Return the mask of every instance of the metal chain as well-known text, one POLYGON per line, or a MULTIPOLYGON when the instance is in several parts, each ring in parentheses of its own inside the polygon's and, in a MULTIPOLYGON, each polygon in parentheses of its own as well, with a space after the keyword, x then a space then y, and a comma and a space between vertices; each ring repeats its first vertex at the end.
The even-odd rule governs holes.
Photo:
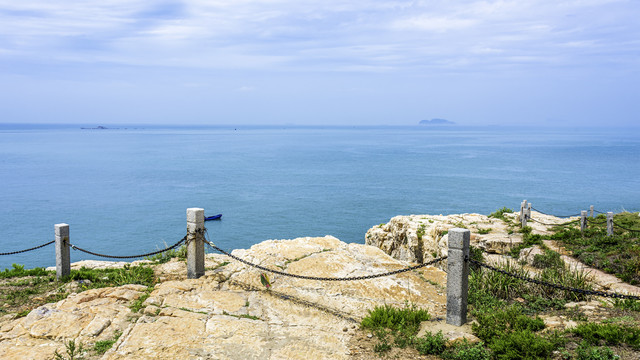
POLYGON ((533 218, 529 218, 529 220, 530 220, 537 223, 547 226, 562 226, 566 224, 553 224, 547 223, 537 220, 533 218))
POLYGON ((0 253, 0 256, 6 255, 10 255, 22 253, 38 249, 54 243, 55 243, 55 240, 53 240, 49 242, 35 247, 23 250, 15 251, 14 252, 0 253))
POLYGON ((187 240, 186 234, 183 238, 173 245, 167 248, 157 251, 144 254, 137 255, 125 256, 107 255, 93 252, 83 249, 72 244, 69 245, 75 250, 78 250, 85 253, 96 256, 101 257, 108 258, 125 259, 145 257, 154 255, 168 251, 177 247, 183 242, 187 240))
POLYGON ((503 274, 509 276, 540 285, 551 287, 556 289, 578 293, 588 295, 593 295, 598 296, 615 298, 622 299, 627 299, 640 300, 640 296, 612 293, 601 291, 581 289, 573 288, 551 283, 545 281, 534 279, 519 275, 508 272, 478 261, 472 259, 468 259, 468 261, 475 264, 503 274))
POLYGON ((614 226, 615 226, 627 231, 638 232, 640 232, 640 229, 630 229, 622 226, 615 222, 613 222, 614 226))
POLYGON ((532 207, 532 211, 533 210, 537 212, 541 213, 548 216, 552 216, 561 218, 566 217, 571 217, 580 216, 580 214, 568 215, 555 215, 546 213, 541 211, 537 209, 532 207))
POLYGON ((393 275, 409 271, 428 266, 439 262, 446 259, 446 256, 439 258, 437 258, 429 262, 406 268, 389 272, 377 274, 352 277, 345 277, 341 278, 337 277, 320 277, 292 274, 267 268, 266 267, 249 262, 219 248, 207 240, 203 241, 215 250, 233 259, 250 266, 261 270, 280 275, 302 279, 324 281, 350 281, 370 279, 392 275, 393 275))
POLYGON ((602 221, 589 220, 591 219, 587 217, 588 218, 586 218, 589 223, 598 225, 605 224, 606 222, 606 220, 602 221))
POLYGON ((580 221, 578 220, 576 220, 569 222, 558 224, 553 224, 547 223, 537 220, 533 218, 529 218, 531 221, 539 223, 543 225, 550 226, 566 226, 575 223, 580 221))

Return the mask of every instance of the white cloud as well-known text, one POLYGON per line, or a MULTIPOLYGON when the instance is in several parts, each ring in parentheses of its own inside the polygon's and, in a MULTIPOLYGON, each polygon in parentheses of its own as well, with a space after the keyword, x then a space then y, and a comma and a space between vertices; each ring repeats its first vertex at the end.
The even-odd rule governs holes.
MULTIPOLYGON (((136 0, 96 0, 79 2, 25 0, 0 2, 0 59, 34 59, 38 61, 115 63, 136 66, 165 66, 222 69, 241 68, 292 70, 391 71, 412 66, 446 64, 449 69, 454 63, 458 68, 480 66, 488 55, 496 59, 530 59, 522 63, 548 65, 543 59, 556 58, 557 49, 584 49, 597 44, 600 54, 616 53, 640 35, 640 31, 634 16, 640 7, 636 2, 620 0, 567 0, 554 2, 539 0, 515 0, 457 1, 433 0, 396 2, 367 0, 359 2, 298 0, 188 0, 181 3, 152 3, 136 0)), ((585 58, 583 53, 574 56, 567 50, 562 61, 571 62, 598 61, 585 58)))
POLYGON ((440 33, 455 30, 461 30, 470 28, 477 24, 477 20, 439 17, 434 17, 428 14, 419 16, 415 16, 408 18, 394 21, 391 25, 392 28, 398 30, 411 30, 435 32, 440 33))

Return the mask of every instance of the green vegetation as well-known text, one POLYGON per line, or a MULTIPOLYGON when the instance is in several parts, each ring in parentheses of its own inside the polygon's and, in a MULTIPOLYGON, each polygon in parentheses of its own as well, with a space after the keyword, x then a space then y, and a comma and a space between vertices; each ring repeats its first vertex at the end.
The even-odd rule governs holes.
POLYGON ((144 259, 152 261, 156 264, 160 264, 165 263, 169 261, 174 258, 177 258, 182 260, 186 260, 187 249, 184 244, 176 249, 172 249, 161 253, 146 257, 144 259))
POLYGON ((262 319, 256 316, 245 314, 235 315, 237 314, 231 314, 225 311, 223 311, 223 315, 231 316, 233 317, 240 318, 244 318, 254 320, 262 320, 262 319))
MULTIPOLYGON (((611 313, 620 315, 597 321, 589 318, 577 308, 565 309, 566 302, 590 300, 585 295, 534 284, 490 270, 471 266, 469 285, 470 316, 474 321, 473 331, 483 342, 474 349, 484 351, 476 358, 493 359, 532 359, 551 358, 572 359, 620 359, 616 351, 622 349, 640 350, 640 329, 638 325, 640 302, 631 300, 615 300, 611 313), (545 327, 540 314, 560 315, 580 323, 574 330, 551 331, 545 327)), ((640 265, 635 255, 638 248, 633 242, 638 242, 634 232, 621 232, 612 237, 606 238, 605 229, 598 229, 598 225, 589 225, 593 227, 583 233, 570 227, 556 227, 554 235, 541 236, 533 233, 529 227, 519 230, 523 235, 523 244, 512 251, 512 255, 517 256, 522 248, 538 245, 545 250, 543 254, 534 256, 532 267, 539 269, 537 274, 528 274, 514 261, 507 261, 497 267, 508 272, 574 288, 590 289, 586 273, 567 269, 559 254, 548 249, 542 244, 543 239, 555 239, 567 244, 583 244, 583 252, 589 252, 594 263, 599 259, 608 258, 610 267, 616 255, 618 269, 626 269, 627 279, 633 271, 638 275, 638 269, 632 267, 640 265), (634 264, 625 264, 623 259, 633 259, 634 264)), ((626 216, 626 227, 640 229, 640 221, 636 216, 626 216)), ((482 261, 482 252, 472 247, 470 253, 472 259, 482 261)), ((450 348, 440 355, 443 359, 450 359, 450 348)), ((491 216, 500 218, 503 212, 498 211, 491 216)))
POLYGON ((103 354, 111 348, 120 337, 123 333, 121 331, 117 331, 114 333, 114 337, 110 340, 97 341, 94 345, 93 349, 98 355, 102 355, 103 354))
MULTIPOLYGON (((57 282, 54 271, 47 271, 42 268, 25 270, 23 265, 14 264, 12 269, 6 269, 1 273, 0 282, 0 314, 7 313, 14 313, 16 317, 26 316, 32 309, 44 304, 61 300, 67 296, 68 287, 65 285, 75 280, 81 290, 121 285, 128 284, 141 284, 152 288, 156 281, 152 268, 142 266, 128 266, 118 269, 89 269, 71 270, 71 275, 57 282)), ((131 306, 134 311, 139 310, 144 299, 139 299, 131 306)))
POLYGON ((608 323, 601 323, 586 322, 579 325, 571 331, 581 337, 587 342, 592 345, 598 345, 602 342, 608 345, 613 345, 624 344, 636 349, 640 349, 640 328, 636 326, 630 326, 608 323))
POLYGON ((423 235, 424 237, 426 225, 424 224, 420 224, 417 230, 416 234, 419 241, 422 241, 423 235))
POLYGON ((477 233, 482 235, 490 233, 492 230, 492 228, 478 228, 477 231, 477 233))
POLYGON ((443 353, 446 348, 446 341, 441 331, 436 334, 432 334, 431 332, 427 332, 423 337, 415 340, 416 344, 415 346, 419 353, 423 355, 437 355, 443 353))
POLYGON ((79 360, 84 359, 84 355, 85 351, 84 350, 83 345, 80 341, 77 345, 74 340, 70 340, 65 343, 65 354, 61 354, 56 350, 54 354, 55 360, 79 360))
POLYGON ((25 270, 23 265, 16 264, 12 264, 12 269, 5 268, 4 271, 0 272, 0 279, 1 279, 30 276, 44 276, 54 274, 56 273, 53 271, 47 271, 43 268, 39 267, 33 269, 29 269, 25 270))
MULTIPOLYGON (((556 228, 556 232, 551 238, 560 242, 568 250, 572 252, 573 256, 585 264, 616 276, 625 282, 635 285, 640 285, 640 244, 638 240, 639 232, 627 231, 614 225, 614 236, 607 236, 606 231, 605 216, 601 214, 589 224, 588 228, 583 234, 579 229, 562 227, 556 228)), ((614 222, 629 229, 640 229, 640 218, 637 213, 622 213, 614 215, 614 222)))
POLYGON ((614 299, 614 307, 619 308, 625 310, 640 312, 640 301, 631 299, 626 299, 622 300, 618 299, 614 299))
POLYGON ((489 217, 505 220, 506 221, 507 220, 504 216, 505 213, 513 213, 513 210, 509 208, 505 207, 502 208, 497 210, 489 215, 489 217))
POLYGON ((143 306, 144 301, 146 301, 149 297, 154 288, 153 286, 148 286, 144 294, 137 299, 131 303, 130 308, 134 313, 139 312, 140 310, 143 306))
POLYGON ((427 310, 421 309, 412 304, 405 304, 404 308, 396 308, 389 305, 380 306, 370 310, 368 315, 362 320, 361 325, 363 329, 371 329, 378 339, 378 343, 374 347, 374 351, 379 352, 384 352, 392 348, 387 339, 390 334, 394 339, 394 344, 399 347, 414 346, 428 346, 423 343, 430 341, 423 339, 419 340, 415 337, 419 330, 420 324, 423 321, 429 320, 430 316, 427 310))
POLYGON ((492 357, 491 352, 485 347, 483 342, 481 342, 474 344, 469 343, 465 338, 463 342, 457 342, 452 346, 445 351, 441 356, 444 360, 490 360, 492 357))
POLYGON ((606 347, 595 347, 590 345, 586 342, 582 342, 576 350, 576 360, 615 360, 621 358, 613 352, 610 348, 606 347))
POLYGON ((153 270, 149 267, 143 266, 131 266, 127 264, 123 268, 109 269, 88 269, 84 267, 78 270, 72 270, 70 275, 67 281, 74 280, 82 281, 87 280, 91 281, 83 285, 83 289, 88 289, 115 286, 119 286, 127 284, 139 284, 149 286, 155 285, 156 281, 153 270))

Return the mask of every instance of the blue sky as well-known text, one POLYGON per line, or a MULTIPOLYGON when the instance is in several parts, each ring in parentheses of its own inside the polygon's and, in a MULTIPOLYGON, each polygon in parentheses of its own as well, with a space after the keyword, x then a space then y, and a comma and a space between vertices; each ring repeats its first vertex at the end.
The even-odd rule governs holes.
POLYGON ((635 125, 640 123, 640 4, 637 0, 400 1, 214 0, 159 1, 119 0, 54 1, 46 0, 0 0, 0 123, 170 124, 337 124, 412 125, 423 119, 444 118, 465 125, 500 124, 525 125, 635 125))

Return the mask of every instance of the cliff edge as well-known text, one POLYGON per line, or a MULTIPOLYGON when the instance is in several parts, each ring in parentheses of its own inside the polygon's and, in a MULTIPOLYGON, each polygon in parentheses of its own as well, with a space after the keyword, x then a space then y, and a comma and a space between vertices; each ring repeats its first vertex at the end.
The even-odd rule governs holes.
MULTIPOLYGON (((152 267, 160 282, 152 288, 136 285, 94 289, 71 294, 63 300, 38 307, 21 319, 8 314, 0 318, 0 359, 52 359, 56 350, 64 354, 66 340, 84 343, 86 349, 97 342, 115 339, 114 335, 121 334, 109 350, 101 356, 87 351, 84 359, 306 359, 347 359, 358 354, 359 348, 351 343, 358 330, 360 321, 374 306, 386 304, 402 306, 408 301, 428 310, 434 317, 445 315, 445 273, 432 267, 374 279, 343 282, 307 280, 279 275, 269 275, 271 286, 268 290, 260 281, 261 271, 220 255, 208 254, 206 258, 206 274, 198 279, 186 279, 186 264, 178 259, 152 267), (139 311, 131 309, 134 302, 142 302, 139 311)), ((348 277, 375 274, 403 268, 411 264, 391 257, 378 248, 360 244, 346 244, 331 236, 288 240, 268 240, 245 250, 234 250, 233 255, 263 266, 288 273, 322 277, 348 277)), ((105 261, 102 266, 114 266, 105 261)))

